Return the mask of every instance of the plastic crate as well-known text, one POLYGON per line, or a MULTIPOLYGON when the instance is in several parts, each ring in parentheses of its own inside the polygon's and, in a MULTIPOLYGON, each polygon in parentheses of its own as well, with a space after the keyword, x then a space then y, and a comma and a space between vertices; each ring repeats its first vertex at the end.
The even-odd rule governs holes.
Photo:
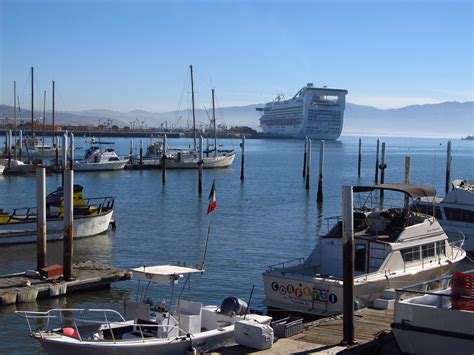
POLYGON ((462 310, 474 311, 474 276, 466 273, 458 272, 454 272, 452 276, 451 283, 451 295, 452 307, 453 309, 462 310))
POLYGON ((301 333, 303 329, 303 318, 295 318, 287 317, 282 319, 275 321, 271 323, 271 327, 274 329, 274 333, 276 337, 282 338, 286 338, 301 333))

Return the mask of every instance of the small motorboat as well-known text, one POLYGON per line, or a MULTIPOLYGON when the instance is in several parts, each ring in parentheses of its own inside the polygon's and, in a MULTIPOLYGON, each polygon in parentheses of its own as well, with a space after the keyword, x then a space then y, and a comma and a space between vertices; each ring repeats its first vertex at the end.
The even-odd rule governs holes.
MULTIPOLYGON (((114 204, 114 197, 83 198, 83 187, 79 185, 74 185, 74 237, 79 238, 91 236, 103 233, 108 229, 112 219, 114 204)), ((0 209, 0 245, 5 244, 10 244, 31 243, 36 242, 37 218, 36 208, 31 207, 27 208, 15 208, 11 213, 0 209)), ((64 206, 63 197, 63 188, 59 187, 58 189, 48 195, 46 199, 47 225, 46 223, 47 241, 62 239, 64 226, 63 213, 64 206)))
POLYGON ((169 309, 165 298, 155 306, 147 296, 148 287, 151 283, 171 286, 169 305, 173 304, 174 289, 179 280, 185 277, 183 290, 189 288, 190 275, 204 273, 203 269, 171 265, 159 265, 132 269, 132 278, 138 281, 137 300, 141 290, 143 302, 126 301, 125 306, 125 316, 114 310, 106 309, 56 309, 45 312, 16 311, 17 315, 26 318, 31 336, 39 341, 48 354, 90 355, 115 354, 167 354, 172 355, 205 352, 224 346, 234 344, 234 325, 241 320, 270 328, 271 317, 248 313, 248 305, 243 301, 234 297, 225 298, 220 307, 211 305, 205 306, 198 302, 182 299, 180 294, 174 306, 169 309), (140 288, 140 283, 147 285, 140 288))
POLYGON ((78 160, 73 162, 74 170, 81 171, 96 171, 119 170, 123 170, 129 159, 120 158, 113 148, 104 148, 104 144, 110 146, 114 144, 113 142, 103 142, 92 139, 90 143, 90 147, 86 150, 84 160, 78 160))

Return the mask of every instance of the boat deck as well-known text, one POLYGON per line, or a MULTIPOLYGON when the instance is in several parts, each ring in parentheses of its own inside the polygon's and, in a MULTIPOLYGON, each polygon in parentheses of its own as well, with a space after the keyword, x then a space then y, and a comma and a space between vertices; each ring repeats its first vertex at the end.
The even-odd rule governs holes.
POLYGON ((124 270, 119 269, 106 265, 90 261, 73 264, 73 270, 74 280, 70 281, 61 281, 57 278, 46 279, 41 277, 31 276, 27 276, 24 272, 4 276, 0 276, 0 306, 6 306, 18 303, 29 302, 34 301, 38 298, 52 297, 69 293, 107 287, 113 282, 121 281, 130 279, 130 273, 124 270))

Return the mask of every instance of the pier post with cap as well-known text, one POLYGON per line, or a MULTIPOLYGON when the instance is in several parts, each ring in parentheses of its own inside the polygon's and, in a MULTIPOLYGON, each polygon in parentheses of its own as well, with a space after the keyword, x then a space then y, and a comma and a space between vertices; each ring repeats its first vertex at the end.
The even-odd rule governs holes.
MULTIPOLYGON (((381 162, 379 166, 380 170, 381 170, 380 177, 380 183, 383 184, 384 184, 385 174, 385 169, 387 168, 386 159, 386 143, 384 142, 382 142, 381 157, 381 162)), ((384 189, 380 190, 380 198, 383 199, 384 195, 384 189)))
POLYGON ((133 164, 133 140, 130 140, 129 147, 129 160, 130 164, 133 164))
POLYGON ((311 140, 312 139, 308 138, 307 151, 307 160, 306 167, 305 186, 306 190, 309 190, 310 186, 310 182, 311 166, 311 140))
POLYGON ((379 161, 379 155, 380 145, 380 141, 381 140, 377 139, 376 152, 375 173, 375 177, 374 184, 378 184, 378 179, 379 161))
POLYGON ((451 141, 448 141, 447 146, 447 160, 446 169, 445 188, 445 193, 447 194, 449 191, 450 186, 451 182, 451 170, 452 154, 451 141))
POLYGON ((21 162, 22 161, 22 157, 23 143, 23 133, 21 129, 19 132, 18 150, 18 158, 21 162))
POLYGON ((306 175, 307 154, 307 151, 308 139, 309 138, 305 137, 304 148, 304 155, 303 168, 302 175, 304 179, 306 175))
POLYGON ((343 186, 342 196, 343 204, 343 209, 342 213, 343 217, 343 298, 343 344, 350 345, 354 344, 354 238, 353 215, 353 191, 352 186, 343 186))
POLYGON ((245 148, 246 140, 245 136, 242 136, 242 140, 241 145, 240 143, 242 153, 241 156, 241 169, 240 180, 244 180, 245 176, 245 148))
POLYGON ((204 137, 200 136, 199 141, 199 150, 198 169, 198 193, 201 194, 202 192, 202 188, 203 170, 203 153, 204 155, 203 149, 204 147, 203 138, 204 137))
POLYGON ((64 195, 64 211, 63 215, 64 220, 63 243, 63 271, 65 280, 73 280, 73 249, 74 227, 73 213, 74 185, 74 171, 69 169, 65 170, 64 195))
POLYGON ((362 142, 361 138, 359 138, 359 142, 358 157, 358 176, 360 179, 361 175, 361 171, 362 153, 362 142))
MULTIPOLYGON (((406 156, 405 159, 405 176, 404 183, 408 185, 409 184, 410 184, 411 164, 411 158, 410 156, 406 156)), ((405 195, 404 200, 404 208, 407 209, 409 208, 409 196, 407 195, 405 195)))
POLYGON ((68 143, 67 131, 63 134, 62 141, 62 149, 63 147, 62 156, 62 160, 61 175, 62 185, 64 188, 65 180, 65 171, 67 166, 68 146, 67 141, 68 143))
POLYGON ((320 143, 320 147, 319 168, 318 186, 317 197, 317 202, 323 202, 323 179, 324 165, 325 145, 325 141, 321 139, 320 143))
POLYGON ((167 152, 167 137, 168 136, 164 135, 163 140, 163 144, 162 163, 162 183, 165 184, 166 180, 166 170, 167 152))
POLYGON ((7 149, 8 165, 9 170, 11 167, 12 149, 12 132, 13 131, 9 130, 7 136, 7 149))
POLYGON ((37 271, 38 271, 47 266, 47 252, 46 229, 46 170, 43 166, 36 169, 36 172, 37 213, 37 271))
POLYGON ((69 163, 69 167, 72 171, 74 168, 74 135, 71 131, 70 135, 69 150, 69 158, 70 156, 69 163))
POLYGON ((139 152, 139 164, 142 165, 143 163, 143 140, 141 137, 140 141, 139 152))

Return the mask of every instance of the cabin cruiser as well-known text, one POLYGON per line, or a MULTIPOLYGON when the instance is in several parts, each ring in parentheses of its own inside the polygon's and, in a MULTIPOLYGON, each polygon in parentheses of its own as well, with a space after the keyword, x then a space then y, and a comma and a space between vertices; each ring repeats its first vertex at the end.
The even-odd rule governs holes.
POLYGON ((465 236, 464 248, 467 252, 474 253, 474 181, 464 180, 454 180, 452 184, 452 190, 448 192, 444 198, 434 196, 418 198, 412 202, 411 207, 413 210, 435 216, 445 231, 449 238, 456 239, 461 235, 465 236))
MULTIPOLYGON (((361 201, 360 206, 354 210, 354 247, 355 251, 354 274, 354 294, 357 305, 361 307, 372 306, 374 301, 382 296, 385 289, 405 286, 451 272, 451 269, 467 255, 462 248, 463 239, 449 243, 447 236, 436 219, 429 215, 411 212, 408 205, 409 199, 430 196, 432 189, 410 185, 383 184, 372 186, 353 186, 353 192, 359 194, 357 201, 361 201), (383 192, 384 202, 394 195, 403 194, 403 208, 383 208, 382 199, 378 199, 378 194, 383 192), (374 202, 376 207, 370 206, 370 202, 374 202)), ((306 259, 299 258, 270 266, 263 274, 265 297, 264 303, 269 307, 319 316, 327 316, 342 313, 343 296, 342 221, 337 218, 337 222, 327 234, 320 237, 317 246, 306 259)))
POLYGON ((96 141, 92 139, 90 147, 86 150, 84 160, 82 161, 74 161, 74 170, 81 171, 93 171, 116 170, 120 170, 124 168, 128 161, 127 159, 119 158, 114 149, 112 148, 103 148, 103 145, 112 145, 115 143, 109 142, 104 142, 96 141))
POLYGON ((432 280, 396 290, 396 301, 394 307, 394 318, 391 328, 402 353, 423 355, 434 354, 474 354, 474 270, 465 272, 456 272, 452 275, 432 280))
POLYGON ((156 266, 143 266, 131 270, 133 279, 138 280, 137 295, 142 292, 144 302, 125 301, 125 317, 115 310, 105 309, 73 310, 59 309, 42 312, 16 311, 17 315, 26 318, 31 336, 39 341, 48 354, 115 354, 183 354, 207 351, 233 343, 234 333, 234 324, 243 319, 268 328, 272 317, 251 314, 247 314, 248 308, 244 302, 234 297, 226 298, 221 306, 204 306, 198 302, 182 299, 180 294, 174 306, 168 309, 165 298, 156 307, 147 296, 149 284, 171 285, 171 293, 169 304, 173 306, 174 289, 179 280, 185 277, 183 288, 189 287, 190 275, 203 273, 204 269, 173 265, 160 265, 156 266), (146 285, 140 288, 142 282, 146 285), (97 320, 100 315, 103 320, 97 320))
MULTIPOLYGON (((74 237, 78 238, 91 236, 103 233, 108 229, 113 216, 114 198, 110 197, 86 198, 83 197, 83 187, 79 185, 74 185, 74 237)), ((36 242, 37 220, 36 208, 31 207, 29 208, 15 208, 11 213, 0 209, 0 245, 5 244, 10 244, 31 243, 36 242)), ((63 214, 64 210, 64 192, 62 186, 57 189, 46 197, 46 221, 47 241, 62 239, 64 226, 63 214)))

